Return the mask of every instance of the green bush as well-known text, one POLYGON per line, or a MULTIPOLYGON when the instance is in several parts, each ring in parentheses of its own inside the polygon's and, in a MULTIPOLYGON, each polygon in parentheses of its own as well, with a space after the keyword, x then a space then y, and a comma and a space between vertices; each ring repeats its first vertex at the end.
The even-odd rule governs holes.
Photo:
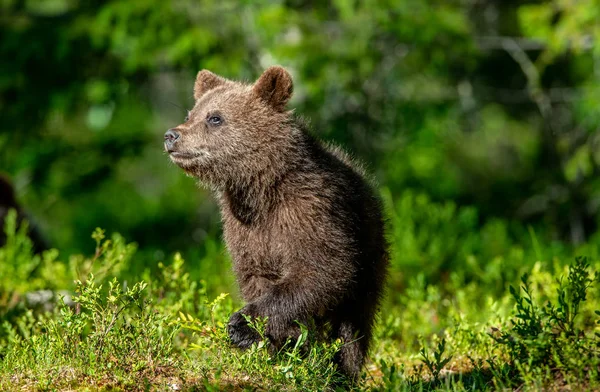
MULTIPOLYGON (((505 346, 515 370, 519 377, 514 380, 515 385, 522 381, 536 385, 540 380, 532 377, 532 373, 546 376, 541 382, 551 382, 555 379, 563 380, 566 384, 571 383, 584 385, 588 382, 597 381, 600 376, 599 368, 600 362, 600 340, 597 332, 593 332, 595 323, 600 322, 600 318, 592 319, 592 308, 584 308, 590 286, 600 284, 600 273, 591 273, 587 258, 577 258, 570 267, 566 281, 562 277, 557 280, 556 297, 553 301, 547 301, 544 307, 539 304, 539 299, 535 297, 527 274, 522 276, 520 290, 510 287, 511 294, 515 300, 516 313, 510 321, 510 327, 492 335, 495 341, 505 346)), ((600 317, 600 310, 595 309, 595 314, 600 317)), ((593 306, 598 306, 598 298, 595 299, 593 306)))
MULTIPOLYGON (((515 288, 502 292, 488 282, 509 279, 491 269, 483 280, 474 278, 467 282, 460 270, 438 283, 428 282, 424 272, 410 279, 402 292, 394 293, 384 303, 371 358, 360 381, 353 386, 345 385, 332 360, 341 342, 316 342, 305 327, 299 339, 290 343, 287 349, 274 353, 264 341, 243 352, 229 345, 225 327, 231 313, 241 305, 227 294, 212 295, 208 283, 192 278, 182 257, 176 253, 171 263, 160 263, 156 269, 148 268, 132 280, 131 262, 137 257, 135 246, 114 235, 108 240, 100 229, 94 231, 95 253, 90 257, 75 254, 66 265, 55 256, 44 263, 32 255, 24 231, 18 231, 10 218, 7 226, 10 238, 0 255, 13 255, 19 260, 37 268, 23 268, 26 273, 37 277, 9 287, 16 302, 1 315, 0 352, 0 390, 17 386, 33 390, 86 388, 140 390, 169 388, 219 390, 224 389, 313 390, 342 387, 359 390, 493 390, 506 387, 532 389, 565 386, 592 389, 600 385, 598 373, 600 338, 600 296, 597 273, 600 264, 581 258, 568 267, 559 262, 546 267, 542 262, 521 266, 530 272, 521 279, 523 294, 515 288), (21 298, 30 290, 53 287, 66 278, 72 279, 58 301, 49 308, 32 308, 21 298), (57 270, 57 281, 49 274, 57 270), (567 271, 566 279, 558 278, 567 271), (511 312, 515 301, 516 313, 511 312)), ((405 218, 431 211, 430 221, 447 224, 455 218, 453 210, 422 199, 412 204, 411 196, 404 196, 405 207, 399 208, 405 218)), ((464 229, 464 235, 474 238, 471 248, 454 247, 474 252, 482 234, 464 229)), ((399 274, 405 259, 393 260, 392 275, 399 274)), ((205 276, 207 282, 214 277, 219 282, 220 267, 205 276)), ((24 275, 12 272, 0 277, 2 281, 24 275)), ((413 233, 433 226, 414 224, 413 233)), ((259 333, 265 328, 263 320, 254 324, 259 333)), ((428 250, 424 255, 441 254, 428 250)), ((455 236, 449 243, 458 243, 455 236)))

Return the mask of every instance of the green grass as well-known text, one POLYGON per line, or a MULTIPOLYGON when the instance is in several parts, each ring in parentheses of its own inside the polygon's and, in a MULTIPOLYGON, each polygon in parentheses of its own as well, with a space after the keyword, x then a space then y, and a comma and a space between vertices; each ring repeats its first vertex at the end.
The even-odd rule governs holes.
MULTIPOLYGON (((167 262, 138 271, 145 254, 116 234, 108 240, 100 229, 92 234, 96 247, 93 256, 72 256, 67 262, 60 261, 58 251, 47 251, 42 257, 34 256, 23 227, 17 229, 13 215, 7 222, 8 243, 0 252, 0 390, 292 390, 326 390, 345 389, 382 391, 541 390, 600 390, 600 263, 595 258, 594 243, 573 251, 589 254, 589 258, 567 257, 568 250, 539 242, 532 230, 525 231, 532 250, 501 235, 509 226, 493 221, 477 231, 470 211, 433 203, 417 195, 408 195, 396 203, 388 202, 393 225, 398 218, 407 225, 395 228, 392 270, 386 299, 382 310, 370 359, 358 384, 347 385, 331 361, 341 342, 315 342, 306 328, 300 339, 278 353, 264 342, 244 352, 230 346, 225 328, 229 315, 240 306, 222 247, 207 253, 206 259, 187 264, 177 253, 167 262), (44 304, 33 302, 31 293, 41 289, 65 290, 44 304), (420 273, 412 269, 418 263, 429 263, 420 273), (193 279, 189 274, 193 271, 202 279, 193 279), (221 292, 224 285, 231 294, 221 292)), ((264 319, 254 325, 260 334, 264 329, 264 319)))

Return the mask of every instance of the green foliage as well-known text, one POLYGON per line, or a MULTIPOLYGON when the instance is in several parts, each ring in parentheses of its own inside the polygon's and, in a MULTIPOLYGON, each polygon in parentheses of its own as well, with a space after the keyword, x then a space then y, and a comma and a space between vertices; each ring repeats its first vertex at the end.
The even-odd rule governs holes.
POLYGON ((54 244, 67 254, 87 252, 87 234, 99 225, 134 239, 154 261, 160 261, 160 253, 180 251, 186 257, 204 257, 203 241, 218 234, 218 220, 207 193, 196 190, 195 184, 159 156, 163 131, 180 123, 190 105, 194 74, 204 67, 231 78, 253 80, 267 66, 278 62, 290 68, 296 82, 293 108, 311 120, 318 135, 341 144, 366 162, 396 199, 406 187, 429 195, 433 200, 450 199, 458 206, 475 204, 479 219, 525 220, 547 238, 559 238, 579 243, 592 235, 596 227, 599 155, 595 147, 599 122, 597 57, 597 0, 573 2, 558 0, 535 2, 396 1, 392 0, 326 3, 310 1, 271 2, 201 1, 91 1, 84 3, 60 1, 2 2, 0 57, 12 59, 0 65, 0 102, 3 106, 0 140, 0 167, 14 176, 21 201, 32 211, 54 244))
POLYGON ((433 357, 431 357, 425 347, 421 349, 420 353, 422 357, 424 363, 427 368, 431 373, 434 380, 439 380, 440 373, 443 369, 451 360, 453 356, 448 356, 444 358, 444 354, 446 347, 446 340, 442 338, 439 342, 436 348, 433 353, 433 357))
POLYGON ((590 276, 590 265, 586 258, 578 258, 570 267, 566 282, 561 278, 558 282, 556 302, 548 301, 545 306, 540 306, 534 296, 527 274, 521 278, 521 292, 511 286, 510 291, 516 303, 516 312, 509 329, 492 335, 497 342, 506 346, 510 357, 522 380, 527 381, 531 373, 542 370, 541 374, 550 370, 552 374, 560 373, 563 379, 577 379, 583 376, 583 381, 597 379, 599 372, 582 373, 582 369, 597 368, 600 363, 599 340, 580 324, 575 322, 592 284, 600 282, 598 272, 590 276))
POLYGON ((178 323, 182 328, 193 331, 193 337, 199 340, 190 344, 190 348, 198 352, 201 358, 200 371, 209 379, 216 378, 212 384, 231 383, 233 377, 248 380, 247 386, 260 385, 267 390, 293 390, 297 389, 316 390, 331 388, 344 382, 343 377, 337 372, 333 359, 341 346, 341 342, 337 341, 331 343, 317 342, 310 336, 307 328, 301 324, 300 336, 278 351, 273 351, 265 337, 266 319, 249 319, 249 325, 264 339, 245 351, 233 349, 229 342, 225 326, 232 310, 231 305, 223 304, 226 294, 222 294, 206 305, 210 311, 208 317, 199 320, 188 314, 180 313, 178 323), (229 355, 220 355, 224 352, 229 352, 229 355))
POLYGON ((4 298, 11 292, 29 286, 27 279, 35 269, 41 263, 41 259, 39 255, 34 256, 32 242, 27 235, 28 223, 22 223, 17 229, 17 212, 13 209, 7 215, 3 229, 6 234, 6 243, 4 247, 0 248, 0 274, 7 285, 2 285, 0 296, 4 298))
POLYGON ((558 290, 558 304, 554 306, 551 302, 546 305, 545 313, 556 327, 563 333, 568 336, 573 336, 578 335, 580 331, 576 330, 575 319, 579 312, 581 303, 586 300, 588 290, 593 283, 600 283, 600 275, 597 271, 594 277, 590 277, 588 271, 590 266, 586 258, 577 258, 576 261, 570 268, 566 284, 561 281, 558 290))
POLYGON ((340 382, 330 360, 339 343, 324 345, 305 335, 285 352, 271 353, 267 343, 242 353, 230 347, 224 330, 228 315, 239 307, 228 256, 220 238, 219 220, 211 197, 160 154, 163 131, 180 123, 192 102, 191 93, 195 73, 205 67, 232 79, 254 80, 265 67, 279 62, 295 76, 295 94, 290 107, 310 119, 316 135, 342 145, 366 162, 379 181, 387 213, 392 254, 389 284, 371 360, 357 389, 384 390, 598 389, 599 285, 591 272, 600 269, 598 137, 600 110, 598 0, 548 0, 523 2, 409 0, 247 2, 175 0, 122 1, 12 0, 0 2, 0 58, 11 60, 0 62, 0 168, 13 177, 18 200, 57 249, 34 255, 26 224, 11 212, 4 221, 8 241, 0 250, 0 388, 51 389, 322 389, 340 382), (588 255, 571 266, 565 265, 577 255, 588 255))
MULTIPOLYGON (((96 380, 110 385, 137 386, 139 381, 150 376, 154 377, 162 369, 168 373, 178 361, 172 356, 173 346, 172 342, 177 328, 171 325, 169 315, 160 313, 153 309, 152 302, 147 292, 147 283, 139 282, 130 287, 114 277, 103 284, 90 272, 87 281, 75 281, 75 295, 69 299, 62 297, 53 313, 35 313, 30 309, 17 318, 12 324, 5 321, 3 327, 5 338, 0 340, 3 359, 1 374, 10 374, 14 382, 36 389, 43 389, 58 385, 62 388, 69 388, 96 380)), ((123 256, 121 243, 103 239, 103 233, 98 229, 94 234, 98 246, 94 260, 104 262, 108 267, 103 270, 111 274, 118 270, 118 263, 126 260, 123 256)), ((6 388, 8 380, 0 377, 0 387, 6 388)))
MULTIPOLYGON (((72 256, 70 271, 88 274, 84 281, 76 277, 72 290, 46 311, 27 307, 27 303, 19 300, 11 315, 2 316, 0 343, 0 390, 16 386, 36 390, 54 389, 84 389, 94 385, 101 390, 119 389, 138 390, 169 388, 219 390, 226 388, 280 390, 320 390, 344 387, 356 390, 492 390, 509 387, 538 389, 544 386, 570 385, 577 388, 595 389, 600 383, 598 371, 600 336, 598 276, 589 271, 600 269, 600 264, 579 257, 569 268, 565 279, 555 278, 565 271, 561 266, 551 273, 538 262, 521 281, 523 294, 515 289, 499 294, 484 281, 474 280, 466 284, 457 273, 445 283, 426 284, 422 274, 410 279, 403 295, 385 303, 369 363, 361 380, 351 387, 338 373, 333 360, 342 343, 317 341, 302 325, 300 337, 277 352, 265 340, 243 352, 231 346, 226 331, 228 318, 240 305, 227 294, 210 295, 205 283, 192 280, 182 257, 177 253, 171 263, 162 263, 156 271, 147 270, 132 281, 125 278, 135 256, 135 247, 116 235, 106 238, 104 231, 97 229, 92 236, 96 244, 93 257, 72 256), (512 299, 516 304, 516 313, 511 315, 512 299), (541 298, 546 298, 546 305, 538 304, 541 298)), ((25 232, 18 231, 2 251, 13 252, 16 243, 27 253, 25 232)), ((33 287, 51 287, 53 277, 41 273, 33 287)), ((265 319, 252 320, 252 326, 264 337, 265 319)), ((502 279, 497 270, 491 270, 487 279, 502 279)), ((21 288, 14 287, 15 298, 22 298, 21 288)), ((30 253, 20 259, 26 262, 33 257, 30 253)))
MULTIPOLYGON (((499 294, 504 292, 507 284, 513 282, 536 262, 539 261, 572 256, 575 250, 562 244, 548 241, 540 244, 537 234, 530 226, 527 230, 521 226, 505 220, 491 219, 481 223, 480 215, 476 208, 469 206, 459 206, 452 201, 436 202, 425 194, 406 191, 394 198, 389 190, 384 188, 382 192, 389 221, 389 237, 391 241, 392 263, 393 271, 390 277, 391 285, 400 292, 407 288, 411 279, 421 274, 423 281, 418 290, 425 289, 428 283, 447 283, 452 280, 455 285, 478 281, 486 285, 491 293, 499 294)), ((596 244, 592 242, 591 246, 595 248, 596 244)))

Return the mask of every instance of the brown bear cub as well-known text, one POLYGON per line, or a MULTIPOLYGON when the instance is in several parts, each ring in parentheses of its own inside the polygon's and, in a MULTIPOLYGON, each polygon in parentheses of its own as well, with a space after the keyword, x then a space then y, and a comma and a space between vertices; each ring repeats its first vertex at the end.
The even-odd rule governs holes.
POLYGON ((234 345, 245 349, 261 338, 249 327, 245 317, 267 317, 266 334, 276 349, 300 334, 298 323, 314 326, 319 334, 331 339, 339 338, 344 342, 337 359, 340 369, 353 380, 360 374, 371 340, 375 316, 382 293, 388 261, 381 204, 361 172, 341 150, 321 145, 285 107, 292 94, 292 78, 285 69, 275 66, 266 70, 255 84, 245 84, 225 79, 206 70, 199 71, 194 88, 195 105, 183 123, 165 134, 165 148, 174 163, 215 191, 221 208, 225 242, 232 257, 235 272, 246 306, 232 315, 228 324, 229 337, 234 345))

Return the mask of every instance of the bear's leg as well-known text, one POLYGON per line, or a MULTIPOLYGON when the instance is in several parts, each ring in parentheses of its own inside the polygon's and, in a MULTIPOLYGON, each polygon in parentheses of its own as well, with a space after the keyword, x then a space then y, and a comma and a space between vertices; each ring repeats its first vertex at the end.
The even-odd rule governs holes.
MULTIPOLYGON (((274 349, 279 349, 283 347, 288 340, 291 340, 294 344, 301 334, 299 323, 308 326, 309 319, 301 316, 294 317, 280 312, 272 312, 268 317, 266 329, 266 336, 272 344, 274 349)), ((246 319, 247 316, 252 319, 258 317, 265 317, 265 313, 261 311, 255 304, 250 303, 230 317, 227 327, 229 336, 232 343, 236 346, 242 348, 249 348, 253 343, 261 341, 260 335, 251 327, 246 319)))
POLYGON ((352 381, 358 380, 367 354, 371 337, 371 328, 369 320, 357 318, 353 320, 345 320, 340 322, 337 331, 337 337, 341 339, 343 345, 338 353, 336 357, 336 361, 341 372, 347 376, 352 381))

